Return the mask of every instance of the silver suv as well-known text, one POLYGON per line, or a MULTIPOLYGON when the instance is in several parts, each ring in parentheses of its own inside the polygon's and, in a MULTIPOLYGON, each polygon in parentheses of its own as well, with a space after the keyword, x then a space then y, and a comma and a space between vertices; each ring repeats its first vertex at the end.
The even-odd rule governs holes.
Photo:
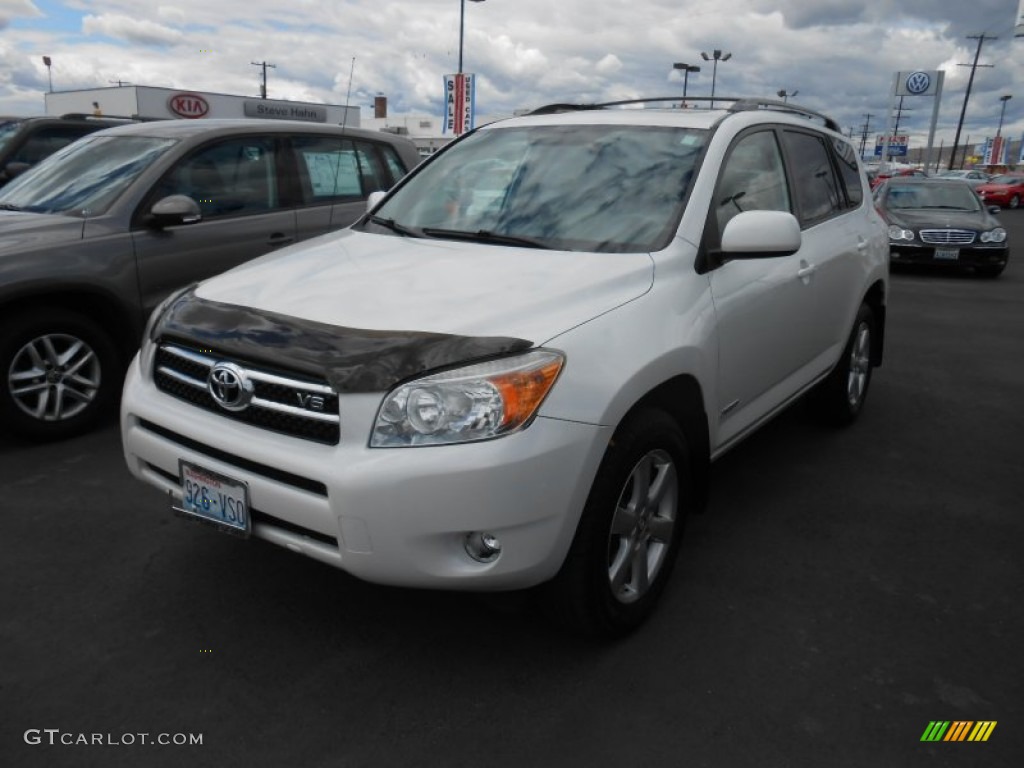
POLYGON ((787 103, 739 101, 728 110, 554 109, 485 126, 461 138, 413 172, 352 228, 269 256, 175 294, 155 312, 125 384, 121 427, 129 470, 171 497, 177 513, 243 536, 257 536, 371 581, 403 586, 474 590, 535 588, 555 614, 599 635, 627 632, 650 614, 669 577, 687 515, 703 507, 710 463, 802 395, 811 394, 824 419, 849 424, 863 409, 873 367, 881 362, 888 283, 888 240, 854 150, 831 120, 787 103))
POLYGON ((27 437, 61 438, 88 428, 119 393, 127 360, 137 349, 145 319, 169 292, 283 246, 346 226, 364 213, 370 193, 389 188, 420 160, 409 140, 382 133, 274 120, 192 120, 127 125, 94 133, 57 152, 0 190, 0 421, 27 437))

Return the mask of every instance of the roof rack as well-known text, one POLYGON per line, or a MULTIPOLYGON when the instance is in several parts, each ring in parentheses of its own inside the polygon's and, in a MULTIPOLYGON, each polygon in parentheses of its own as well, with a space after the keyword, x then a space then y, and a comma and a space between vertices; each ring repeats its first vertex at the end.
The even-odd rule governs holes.
MULTIPOLYGON (((735 113, 763 109, 790 113, 820 120, 829 129, 841 133, 840 126, 832 119, 821 113, 786 102, 776 100, 742 97, 687 97, 686 102, 733 102, 727 111, 735 113)), ((527 115, 540 115, 589 110, 604 109, 612 107, 659 102, 679 102, 683 100, 678 96, 670 97, 653 97, 587 104, 576 104, 560 103, 545 105, 530 111, 527 115)))

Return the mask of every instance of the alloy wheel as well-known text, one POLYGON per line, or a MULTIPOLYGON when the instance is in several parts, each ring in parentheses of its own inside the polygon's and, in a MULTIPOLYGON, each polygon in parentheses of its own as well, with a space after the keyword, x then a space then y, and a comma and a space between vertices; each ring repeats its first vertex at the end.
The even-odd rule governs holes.
POLYGON ((87 408, 98 395, 101 378, 100 361, 94 350, 82 339, 67 334, 53 333, 39 336, 29 341, 14 355, 8 373, 8 390, 12 399, 23 412, 40 421, 57 422, 72 418, 87 408))
POLYGON ((631 471, 617 501, 608 540, 608 578, 612 593, 619 602, 631 603, 640 599, 650 590, 668 554, 676 524, 679 489, 679 478, 670 453, 657 448, 643 456, 631 471))

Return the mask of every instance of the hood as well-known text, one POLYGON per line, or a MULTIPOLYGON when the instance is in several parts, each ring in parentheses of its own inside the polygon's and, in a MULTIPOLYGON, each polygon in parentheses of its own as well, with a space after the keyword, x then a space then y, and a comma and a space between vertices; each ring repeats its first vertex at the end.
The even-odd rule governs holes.
POLYGON ((29 250, 52 243, 82 239, 84 219, 64 215, 6 211, 0 210, 0 255, 7 252, 29 250))
POLYGON ((204 282, 195 292, 200 299, 245 307, 333 326, 379 331, 410 331, 481 337, 514 337, 538 344, 646 293, 653 282, 653 262, 648 254, 578 253, 404 237, 345 230, 261 258, 204 282))
POLYGON ((991 229, 999 226, 999 222, 993 218, 986 211, 964 212, 952 210, 900 210, 886 209, 886 217, 889 222, 911 229, 929 228, 942 229, 958 229, 981 230, 991 229))

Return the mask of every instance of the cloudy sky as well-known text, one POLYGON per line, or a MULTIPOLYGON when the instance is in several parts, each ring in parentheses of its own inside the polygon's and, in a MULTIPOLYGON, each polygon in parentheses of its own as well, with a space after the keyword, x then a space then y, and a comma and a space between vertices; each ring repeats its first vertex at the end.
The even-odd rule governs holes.
MULTIPOLYGON (((464 69, 478 74, 478 114, 497 115, 550 102, 608 100, 682 93, 682 80, 672 63, 700 64, 702 71, 689 76, 689 95, 710 95, 712 67, 700 59, 700 51, 732 52, 732 58, 718 66, 716 94, 772 97, 778 90, 799 91, 796 101, 834 116, 846 132, 860 133, 869 113, 872 133, 882 130, 893 72, 900 70, 946 70, 937 141, 952 142, 971 68, 977 45, 970 35, 988 34, 978 63, 995 65, 977 69, 961 141, 995 134, 1003 94, 1015 95, 1006 105, 1004 133, 1018 138, 1024 130, 1024 38, 1013 39, 1019 0, 487 0, 466 3, 464 69)), ((119 80, 137 84, 258 96, 260 70, 250 62, 269 61, 268 96, 344 105, 351 84, 350 102, 370 117, 374 95, 387 95, 390 115, 442 113, 442 75, 458 68, 460 0, 53 0, 0 0, 0 114, 42 114, 48 75, 41 56, 50 55, 54 90, 106 87, 119 80)), ((902 122, 914 146, 924 145, 933 102, 920 96, 906 99, 902 122)))

